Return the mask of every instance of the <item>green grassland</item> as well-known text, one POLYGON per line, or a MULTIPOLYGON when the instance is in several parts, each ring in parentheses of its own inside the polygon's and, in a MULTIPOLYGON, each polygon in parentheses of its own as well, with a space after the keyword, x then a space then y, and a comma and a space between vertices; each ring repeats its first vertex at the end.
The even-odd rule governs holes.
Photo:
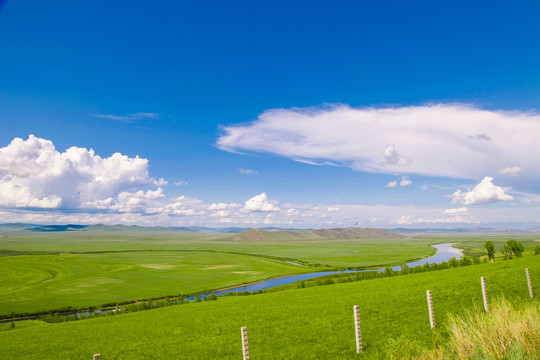
POLYGON ((59 309, 68 305, 78 308, 152 297, 187 294, 239 284, 287 274, 308 272, 311 268, 292 265, 283 261, 252 256, 211 252, 189 251, 136 251, 84 254, 64 254, 9 256, 2 257, 0 263, 0 314, 19 313, 59 309))
POLYGON ((3 359, 90 359, 94 353, 102 353, 102 359, 237 359, 241 357, 240 326, 247 326, 250 344, 250 351, 252 359, 371 359, 388 358, 388 352, 399 351, 405 340, 426 348, 433 348, 435 340, 446 335, 440 329, 451 313, 458 314, 476 307, 483 312, 480 277, 485 277, 490 298, 504 296, 512 302, 531 301, 528 297, 524 268, 530 268, 533 285, 538 292, 540 288, 540 256, 528 255, 521 258, 453 269, 264 294, 252 296, 225 297, 215 301, 208 301, 139 312, 72 322, 19 328, 9 331, 0 331, 3 359), (352 305, 359 305, 365 349, 364 355, 356 355, 355 349, 352 305), (430 330, 426 304, 426 292, 432 290, 436 321, 439 330, 430 330))
MULTIPOLYGON (((52 310, 70 306, 79 308, 142 299, 192 293, 248 283, 277 276, 325 270, 330 268, 387 266, 432 255, 435 250, 429 245, 445 242, 460 242, 457 246, 482 251, 486 240, 490 238, 500 249, 508 237, 452 237, 356 239, 311 239, 247 241, 231 241, 230 235, 161 229, 114 227, 90 227, 73 231, 47 231, 35 232, 17 229, 3 232, 0 238, 0 283, 0 315, 52 310), (292 260, 313 266, 303 267, 290 264, 283 260, 292 260)), ((528 236, 517 238, 529 249, 539 243, 534 241, 538 237, 528 236)))

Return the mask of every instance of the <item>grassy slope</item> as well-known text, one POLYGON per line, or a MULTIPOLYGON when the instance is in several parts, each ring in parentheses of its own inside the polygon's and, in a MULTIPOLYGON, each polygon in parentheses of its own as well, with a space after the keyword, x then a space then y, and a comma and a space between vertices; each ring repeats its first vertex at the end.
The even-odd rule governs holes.
POLYGON ((432 291, 437 323, 445 322, 449 313, 458 313, 481 304, 480 276, 485 276, 490 297, 504 295, 511 300, 527 299, 528 295, 523 268, 530 267, 534 289, 540 289, 540 256, 527 256, 520 259, 420 274, 280 292, 246 297, 227 297, 212 301, 76 322, 48 325, 45 332, 39 327, 0 332, 3 359, 47 359, 90 358, 95 353, 101 353, 104 359, 192 359, 197 358, 236 359, 241 357, 240 326, 248 326, 251 356, 255 359, 355 359, 352 308, 355 304, 360 305, 363 336, 366 347, 365 358, 384 358, 384 352, 391 339, 404 335, 425 344, 432 343, 433 333, 429 328, 425 295, 427 288, 432 291))

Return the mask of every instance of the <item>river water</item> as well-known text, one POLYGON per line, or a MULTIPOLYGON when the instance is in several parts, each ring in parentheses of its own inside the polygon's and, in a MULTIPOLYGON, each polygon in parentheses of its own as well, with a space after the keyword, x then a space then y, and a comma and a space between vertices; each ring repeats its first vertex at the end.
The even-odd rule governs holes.
MULTIPOLYGON (((206 297, 212 294, 221 295, 233 292, 254 292, 292 283, 296 281, 305 280, 332 274, 368 271, 377 271, 381 272, 385 270, 385 268, 379 268, 381 269, 363 270, 327 271, 287 276, 266 280, 248 285, 235 287, 220 291, 211 292, 199 295, 201 297, 206 297)), ((427 263, 439 263, 450 260, 452 258, 460 259, 462 256, 462 250, 452 247, 453 243, 447 243, 443 244, 431 245, 438 251, 434 255, 412 262, 406 263, 410 267, 414 267, 423 265, 427 263)), ((402 266, 393 266, 392 270, 400 270, 402 266)), ((196 300, 195 296, 188 298, 188 300, 196 300)), ((303 265, 291 262, 288 262, 302 267, 303 265)))

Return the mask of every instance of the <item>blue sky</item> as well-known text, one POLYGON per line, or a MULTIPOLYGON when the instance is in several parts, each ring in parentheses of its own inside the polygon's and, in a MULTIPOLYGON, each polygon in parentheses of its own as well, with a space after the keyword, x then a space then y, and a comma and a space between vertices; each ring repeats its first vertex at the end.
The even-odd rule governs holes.
POLYGON ((371 2, 201 2, 67 1, 44 2, 7 0, 0 3, 0 222, 77 223, 107 222, 133 224, 181 226, 266 226, 295 227, 367 226, 379 227, 538 226, 540 196, 538 151, 540 86, 539 3, 535 1, 371 2))

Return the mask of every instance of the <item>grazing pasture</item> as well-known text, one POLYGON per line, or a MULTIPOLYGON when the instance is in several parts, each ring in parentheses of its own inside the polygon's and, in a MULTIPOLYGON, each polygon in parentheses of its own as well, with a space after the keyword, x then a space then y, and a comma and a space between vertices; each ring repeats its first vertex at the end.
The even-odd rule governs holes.
MULTIPOLYGON (((151 298, 194 293, 257 281, 277 276, 351 267, 373 267, 393 265, 432 255, 435 250, 429 245, 445 242, 458 242, 460 247, 471 248, 480 253, 486 240, 493 239, 499 251, 507 238, 494 236, 488 237, 456 237, 352 239, 304 239, 286 240, 281 238, 277 241, 231 240, 231 235, 164 229, 128 227, 93 226, 65 231, 34 231, 16 228, 4 229, 0 241, 0 315, 54 310, 69 306, 79 308, 151 298), (296 266, 285 261, 290 260, 309 266, 296 266)), ((537 244, 533 237, 518 238, 528 249, 537 244)))
POLYGON ((270 293, 251 296, 226 297, 213 301, 207 301, 127 314, 63 323, 0 331, 3 357, 9 359, 66 359, 70 358, 91 359, 93 354, 101 353, 103 359, 238 359, 242 357, 240 328, 245 325, 248 330, 251 359, 356 359, 361 357, 369 359, 389 358, 391 354, 406 355, 408 350, 433 349, 436 343, 444 342, 448 336, 444 329, 450 314, 463 314, 467 311, 483 312, 480 277, 485 276, 489 300, 503 296, 513 303, 537 301, 529 298, 524 268, 530 269, 533 286, 538 289, 540 285, 540 262, 537 256, 527 254, 523 258, 439 271, 270 293), (365 353, 360 357, 355 351, 353 305, 359 305, 365 353), (425 290, 431 290, 437 327, 430 329, 425 290))
POLYGON ((234 285, 292 273, 308 272, 311 268, 296 266, 283 261, 252 256, 211 252, 189 251, 137 251, 133 252, 116 252, 81 254, 63 253, 65 254, 6 256, 1 258, 0 271, 3 275, 0 279, 0 314, 19 313, 59 309, 68 305, 79 308, 139 299, 192 293, 234 285))

